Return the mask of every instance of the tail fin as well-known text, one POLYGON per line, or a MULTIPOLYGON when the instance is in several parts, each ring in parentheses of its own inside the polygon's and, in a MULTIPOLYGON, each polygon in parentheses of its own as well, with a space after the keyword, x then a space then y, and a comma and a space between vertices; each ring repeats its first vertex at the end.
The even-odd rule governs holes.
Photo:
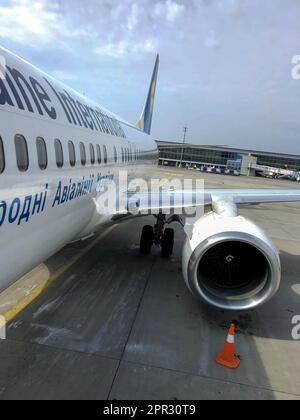
POLYGON ((137 127, 141 130, 150 135, 151 131, 152 120, 154 105, 155 96, 156 90, 157 80, 159 65, 159 55, 157 55, 157 56, 153 73, 149 90, 145 106, 141 116, 137 124, 137 127))

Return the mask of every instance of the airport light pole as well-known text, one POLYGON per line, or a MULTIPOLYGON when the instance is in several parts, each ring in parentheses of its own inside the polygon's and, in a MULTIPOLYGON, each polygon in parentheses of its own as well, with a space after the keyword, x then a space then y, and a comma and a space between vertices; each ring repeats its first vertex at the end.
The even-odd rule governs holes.
POLYGON ((184 152, 184 148, 186 141, 186 136, 188 131, 188 127, 185 126, 183 129, 184 136, 183 137, 183 142, 181 156, 180 163, 180 167, 182 167, 183 156, 184 152))

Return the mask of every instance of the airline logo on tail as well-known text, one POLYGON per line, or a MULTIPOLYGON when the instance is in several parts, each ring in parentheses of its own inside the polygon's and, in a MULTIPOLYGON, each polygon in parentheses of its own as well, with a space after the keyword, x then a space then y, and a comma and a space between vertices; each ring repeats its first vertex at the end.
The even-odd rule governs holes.
POLYGON ((156 90, 158 72, 159 64, 159 55, 157 55, 156 61, 153 73, 149 90, 145 106, 141 116, 137 124, 137 127, 141 130, 150 135, 151 131, 153 113, 156 90))

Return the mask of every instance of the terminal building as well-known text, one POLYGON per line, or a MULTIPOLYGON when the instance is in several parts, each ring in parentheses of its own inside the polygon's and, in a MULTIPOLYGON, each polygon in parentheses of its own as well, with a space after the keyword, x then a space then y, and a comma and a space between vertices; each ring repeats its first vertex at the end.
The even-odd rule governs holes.
POLYGON ((159 165, 183 167, 190 167, 201 170, 218 170, 222 172, 229 171, 241 175, 258 175, 263 174, 273 176, 286 176, 293 177, 300 173, 300 155, 292 155, 241 149, 230 148, 223 146, 213 146, 186 144, 163 141, 158 141, 159 157, 159 165))

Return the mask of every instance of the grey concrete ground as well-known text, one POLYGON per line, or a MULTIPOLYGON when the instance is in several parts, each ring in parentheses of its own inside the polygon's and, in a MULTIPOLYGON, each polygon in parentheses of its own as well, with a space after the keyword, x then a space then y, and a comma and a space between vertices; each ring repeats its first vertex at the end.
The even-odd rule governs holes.
MULTIPOLYGON (((292 317, 300 312, 300 204, 252 206, 241 211, 265 228, 280 249, 283 268, 282 286, 277 296, 269 303, 258 309, 241 313, 228 313, 210 307, 194 299, 185 287, 181 273, 181 252, 183 233, 177 227, 175 252, 172 260, 162 260, 155 249, 150 257, 139 256, 138 246, 141 229, 146 220, 140 219, 127 222, 117 228, 39 297, 9 324, 7 341, 0 341, 0 399, 204 399, 300 399, 300 342, 291 339, 292 317), (234 372, 215 365, 214 358, 223 346, 228 327, 232 320, 237 324, 237 353, 241 355, 241 367, 234 372)), ((207 185, 218 188, 225 182, 227 187, 296 187, 296 184, 262 179, 225 177, 218 175, 206 175, 207 185)), ((70 254, 76 245, 72 245, 54 258, 51 263, 70 254)), ((170 169, 166 169, 168 176, 175 173, 170 169)))

